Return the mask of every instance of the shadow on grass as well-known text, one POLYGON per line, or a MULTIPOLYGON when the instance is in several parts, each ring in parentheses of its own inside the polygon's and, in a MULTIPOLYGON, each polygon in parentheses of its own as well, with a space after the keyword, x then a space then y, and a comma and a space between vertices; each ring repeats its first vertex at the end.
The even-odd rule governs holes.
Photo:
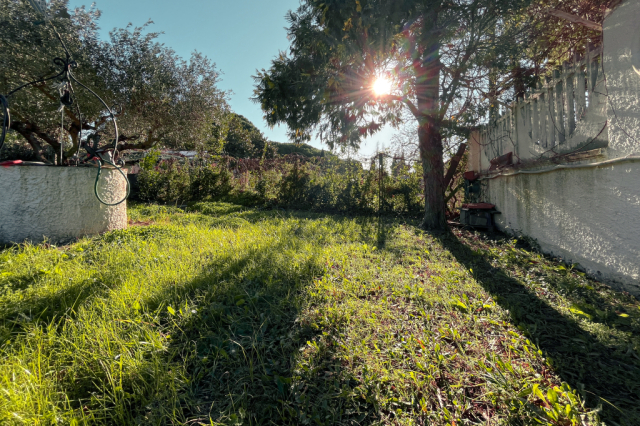
MULTIPOLYGON (((161 324, 172 336, 168 351, 160 356, 164 371, 176 376, 169 380, 159 376, 157 361, 145 363, 123 380, 121 392, 128 400, 119 400, 111 411, 118 414, 114 420, 119 424, 210 424, 210 419, 216 424, 269 424, 366 425, 374 423, 378 416, 375 409, 364 401, 351 396, 351 390, 359 382, 347 375, 329 347, 313 346, 318 332, 300 318, 300 314, 305 305, 305 292, 310 284, 310 278, 323 272, 324 264, 314 255, 301 262, 289 258, 290 265, 282 255, 287 249, 282 243, 268 247, 250 249, 240 257, 222 259, 207 265, 205 274, 182 286, 173 288, 142 303, 150 313, 162 308, 161 324), (171 306, 180 311, 170 316, 163 306, 171 306)), ((83 395, 75 394, 74 398, 83 399, 83 395)))
POLYGON ((377 220, 377 226, 376 241, 378 249, 384 248, 389 235, 389 227, 388 225, 382 216, 378 215, 377 220))
MULTIPOLYGON (((377 216, 373 215, 360 215, 351 217, 338 213, 338 217, 332 212, 327 213, 310 211, 288 210, 273 208, 261 210, 236 208, 228 210, 224 209, 216 210, 203 208, 202 211, 193 210, 203 216, 197 220, 214 227, 219 223, 227 227, 234 226, 233 219, 226 215, 229 210, 235 219, 253 224, 270 219, 283 219, 316 220, 326 218, 330 218, 339 224, 354 221, 361 229, 359 240, 367 244, 380 248, 384 248, 387 240, 392 233, 397 219, 390 215, 377 216)), ((194 218, 189 218, 184 222, 193 222, 194 218)))
MULTIPOLYGON (((10 333, 19 333, 26 327, 37 325, 48 324, 56 318, 64 318, 73 319, 77 314, 76 309, 90 300, 104 296, 116 289, 122 282, 121 272, 102 269, 93 271, 85 279, 68 284, 58 282, 59 286, 50 284, 55 290, 41 295, 37 293, 22 297, 10 304, 4 303, 0 308, 0 344, 10 337, 10 333)), ((42 275, 44 271, 29 271, 22 274, 11 277, 11 281, 0 288, 0 295, 10 292, 27 290, 31 287, 38 287, 42 285, 38 278, 42 275)), ((145 227, 147 228, 130 228, 136 231, 129 234, 146 240, 161 237, 168 238, 172 233, 161 228, 145 227)), ((94 244, 112 244, 127 231, 117 231, 96 238, 94 244)), ((96 253, 85 252, 82 257, 83 263, 90 262, 97 262, 96 253)), ((60 280, 67 280, 64 274, 60 280)), ((98 245, 95 252, 102 248, 98 245)), ((55 272, 49 271, 45 274, 52 274, 55 272)), ((19 247, 15 244, 11 249, 19 247)))
POLYGON ((564 315, 529 289, 522 283, 478 256, 473 256, 472 250, 451 234, 440 238, 442 243, 467 270, 473 269, 475 278, 494 298, 501 306, 509 311, 512 319, 543 352, 563 381, 580 390, 589 407, 594 408, 603 404, 602 419, 609 424, 636 425, 640 416, 640 362, 629 349, 627 344, 605 344, 595 335, 585 330, 573 319, 564 315))
MULTIPOLYGON (((285 219, 296 218, 306 220, 313 220, 330 217, 339 222, 354 220, 363 230, 361 237, 365 243, 375 245, 379 248, 384 248, 387 240, 392 232, 394 222, 398 222, 399 216, 387 213, 380 215, 374 213, 368 214, 357 214, 353 216, 348 216, 348 212, 327 210, 321 211, 275 208, 266 208, 259 210, 231 204, 220 205, 201 203, 191 207, 186 211, 198 213, 210 217, 217 218, 221 221, 228 222, 228 215, 230 214, 253 224, 268 219, 280 218, 285 219)), ((215 224, 216 219, 210 223, 215 224)))
MULTIPOLYGON (((102 282, 120 282, 113 279, 113 274, 96 272, 86 279, 64 286, 59 290, 42 296, 38 295, 23 299, 10 304, 3 304, 0 310, 0 345, 10 338, 11 334, 20 333, 25 329, 35 325, 49 324, 56 318, 74 318, 77 314, 76 309, 87 301, 108 294, 115 287, 106 285, 102 282)), ((37 278, 40 273, 28 273, 13 278, 11 285, 7 285, 4 290, 24 290, 30 287, 39 285, 37 278)))

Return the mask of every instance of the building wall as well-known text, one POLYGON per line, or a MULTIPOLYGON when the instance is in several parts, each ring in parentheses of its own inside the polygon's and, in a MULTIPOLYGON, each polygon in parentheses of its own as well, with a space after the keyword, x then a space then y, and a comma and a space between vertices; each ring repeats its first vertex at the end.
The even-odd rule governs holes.
MULTIPOLYGON (((99 202, 94 194, 94 184, 98 168, 83 167, 13 166, 15 167, 0 167, 0 232, 0 243, 18 243, 28 240, 36 243, 46 240, 54 243, 73 239, 79 237, 127 227, 127 217, 126 202, 116 206, 107 206, 99 202)), ((116 169, 103 169, 98 188, 101 198, 107 202, 117 202, 126 195, 126 182, 116 169)))
POLYGON ((640 153, 640 0, 625 0, 610 13, 606 18, 604 26, 604 57, 605 91, 608 101, 607 116, 608 114, 609 139, 608 154, 609 158, 621 157, 634 153, 640 153))
POLYGON ((562 170, 539 174, 523 174, 486 180, 485 197, 503 213, 495 216, 498 228, 506 232, 530 236, 536 240, 544 252, 561 257, 569 263, 578 263, 590 273, 624 290, 640 295, 640 162, 618 164, 606 167, 562 170))
POLYGON ((604 23, 603 76, 601 88, 607 101, 607 134, 608 144, 599 157, 571 163, 571 169, 552 169, 549 164, 534 166, 524 170, 514 169, 490 172, 484 166, 489 160, 483 158, 479 145, 470 144, 472 152, 470 166, 483 175, 483 200, 494 204, 503 213, 496 216, 497 227, 507 232, 526 235, 535 239, 544 252, 559 256, 571 263, 578 263, 592 274, 620 289, 640 296, 640 75, 634 70, 634 66, 640 73, 640 0, 625 0, 609 13, 604 23))

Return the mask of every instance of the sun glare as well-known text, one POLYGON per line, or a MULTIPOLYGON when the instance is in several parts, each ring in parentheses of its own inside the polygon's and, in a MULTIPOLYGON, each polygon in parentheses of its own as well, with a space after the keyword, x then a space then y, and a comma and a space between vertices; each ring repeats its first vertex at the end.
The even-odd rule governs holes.
POLYGON ((376 96, 381 96, 390 94, 391 90, 391 81, 387 78, 383 76, 379 76, 375 81, 373 85, 373 90, 376 96))

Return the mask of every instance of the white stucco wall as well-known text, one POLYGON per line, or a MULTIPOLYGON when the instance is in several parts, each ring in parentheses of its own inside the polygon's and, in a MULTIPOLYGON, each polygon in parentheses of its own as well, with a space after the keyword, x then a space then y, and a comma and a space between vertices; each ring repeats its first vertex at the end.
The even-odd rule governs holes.
POLYGON ((607 96, 608 106, 607 110, 609 133, 608 158, 622 157, 634 153, 640 154, 640 75, 634 71, 634 66, 640 72, 640 0, 623 0, 606 18, 604 24, 604 47, 603 51, 605 82, 604 90, 607 96))
MULTIPOLYGON (((592 274, 613 286, 640 296, 640 160, 628 161, 597 167, 558 170, 535 174, 519 174, 486 179, 494 174, 486 170, 481 160, 479 148, 472 145, 471 170, 483 172, 483 201, 493 203, 503 214, 495 216, 498 228, 507 232, 526 235, 535 239, 544 252, 559 256, 571 263, 578 263, 592 274)), ((634 69, 640 70, 640 0, 625 0, 609 13, 604 22, 603 70, 604 74, 602 89, 606 100, 608 145, 603 152, 604 156, 584 161, 579 164, 589 164, 628 157, 640 156, 640 76, 634 69)), ((516 170, 503 170, 503 174, 513 174, 516 170)), ((550 166, 544 164, 537 167, 544 169, 550 166)))
MULTIPOLYGON (((99 202, 94 195, 94 183, 98 168, 87 167, 13 166, 15 167, 0 167, 0 243, 21 242, 25 241, 40 242, 46 239, 51 242, 64 242, 79 237, 127 227, 126 202, 116 206, 107 206, 99 202)), ((107 202, 117 202, 126 195, 126 182, 116 169, 103 169, 98 188, 101 198, 107 202)))
POLYGON ((591 274, 621 289, 640 296, 640 161, 599 168, 564 170, 540 174, 524 174, 508 177, 501 177, 486 181, 486 198, 503 213, 494 217, 499 229, 510 233, 527 235, 535 239, 545 253, 561 257, 569 263, 578 263, 591 274))

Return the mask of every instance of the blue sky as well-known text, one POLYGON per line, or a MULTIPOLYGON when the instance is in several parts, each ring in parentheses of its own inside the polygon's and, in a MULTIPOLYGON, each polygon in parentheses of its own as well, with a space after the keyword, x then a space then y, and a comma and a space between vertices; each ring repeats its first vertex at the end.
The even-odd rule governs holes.
MULTIPOLYGON (((298 0, 142 0, 96 0, 96 7, 103 12, 99 22, 103 38, 115 27, 125 27, 129 22, 138 27, 151 19, 154 23, 149 30, 165 32, 159 40, 187 60, 194 50, 201 52, 215 62, 222 73, 221 89, 234 91, 230 98, 230 105, 234 111, 247 117, 271 140, 287 142, 286 129, 283 125, 269 129, 263 119, 260 107, 249 99, 253 93, 253 79, 257 69, 268 68, 272 59, 276 57, 279 51, 287 51, 289 43, 286 37, 286 15, 289 10, 295 10, 299 4, 298 0)), ((392 133, 391 129, 385 129, 367 140, 361 148, 360 155, 367 155, 375 151, 377 145, 388 146, 392 133)), ((84 5, 88 8, 92 2, 83 0, 69 0, 70 9, 84 5)), ((311 145, 321 148, 320 141, 314 140, 311 145)))

